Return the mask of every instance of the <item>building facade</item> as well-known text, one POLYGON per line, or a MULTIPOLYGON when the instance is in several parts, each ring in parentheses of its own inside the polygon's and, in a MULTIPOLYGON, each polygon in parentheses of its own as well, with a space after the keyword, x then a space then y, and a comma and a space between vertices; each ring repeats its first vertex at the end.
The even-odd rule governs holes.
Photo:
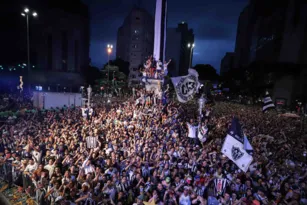
POLYGON ((190 66, 190 61, 192 66, 193 55, 193 51, 194 37, 193 29, 189 29, 188 24, 185 22, 181 22, 183 23, 178 24, 177 28, 168 28, 167 31, 166 54, 166 61, 168 61, 168 59, 172 59, 172 60, 168 67, 169 73, 172 76, 176 76, 185 75, 188 73, 188 69, 190 66), (190 43, 190 47, 188 46, 190 43))
POLYGON ((221 61, 220 70, 220 75, 222 76, 226 74, 231 68, 234 68, 235 62, 235 53, 233 52, 227 52, 221 61))
POLYGON ((307 24, 307 2, 286 0, 282 1, 272 0, 250 0, 249 4, 241 13, 238 22, 237 34, 235 50, 236 58, 236 67, 246 66, 254 61, 273 62, 302 63, 307 63, 306 57, 307 49, 306 36, 307 30, 305 25, 307 24))
POLYGON ((70 12, 57 7, 47 10, 43 18, 37 26, 37 28, 41 31, 35 35, 40 40, 36 43, 35 47, 37 59, 37 66, 46 68, 47 71, 68 72, 80 72, 82 68, 88 65, 89 61, 89 20, 86 15, 87 11, 87 7, 83 9, 84 14, 70 12))
MULTIPOLYGON (((27 63, 27 47, 26 34, 27 28, 26 19, 19 14, 27 7, 39 15, 35 18, 29 15, 30 47, 30 60, 31 70, 30 81, 33 86, 39 84, 44 87, 65 86, 81 86, 84 82, 80 74, 81 70, 87 68, 89 61, 89 20, 88 7, 79 0, 68 0, 64 2, 59 0, 48 0, 44 1, 36 0, 13 0, 7 2, 4 8, 8 11, 5 15, 10 15, 18 17, 18 23, 12 24, 10 28, 6 28, 8 32, 16 36, 16 41, 11 40, 9 50, 15 50, 16 54, 8 63, 12 64, 27 63), (16 32, 20 36, 18 39, 16 32)), ((25 76, 27 76, 27 69, 25 69, 25 76)), ((0 56, 0 61, 4 60, 0 56)))
POLYGON ((288 82, 287 84, 278 82, 275 85, 274 90, 279 91, 273 93, 273 98, 287 98, 287 102, 290 103, 292 98, 302 98, 307 100, 307 95, 305 94, 307 90, 307 85, 304 80, 307 75, 307 6, 307 2, 303 1, 299 1, 285 0, 281 1, 275 0, 250 0, 249 4, 240 15, 238 26, 238 30, 236 42, 236 67, 244 67, 254 62, 260 62, 264 64, 276 63, 287 64, 291 64, 295 68, 300 67, 301 73, 298 77, 287 77, 287 79, 282 82, 288 82), (282 92, 280 92, 280 88, 282 83, 284 87, 292 87, 291 96, 288 92, 287 96, 282 96, 282 92))
POLYGON ((128 79, 129 79, 129 85, 133 85, 140 84, 141 78, 139 70, 141 65, 143 65, 147 57, 152 55, 154 40, 154 20, 152 16, 145 10, 141 8, 135 7, 129 14, 125 19, 123 25, 118 29, 117 38, 116 53, 116 57, 122 59, 130 63, 130 71, 128 79))
POLYGON ((252 23, 255 17, 254 12, 253 6, 250 4, 244 8, 239 17, 238 21, 237 32, 235 48, 235 61, 234 66, 237 68, 243 67, 248 65, 249 64, 250 56, 250 47, 252 39, 251 36, 252 36, 253 28, 253 23, 252 23))

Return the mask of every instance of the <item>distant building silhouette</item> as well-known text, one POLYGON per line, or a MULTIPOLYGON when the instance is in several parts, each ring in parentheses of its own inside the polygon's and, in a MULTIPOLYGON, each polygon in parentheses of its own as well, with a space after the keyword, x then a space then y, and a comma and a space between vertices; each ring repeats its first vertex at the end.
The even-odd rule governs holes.
MULTIPOLYGON (((21 63, 27 63, 26 22, 25 18, 21 16, 21 12, 27 7, 38 13, 37 18, 29 18, 30 38, 30 44, 31 80, 32 84, 37 84, 49 86, 49 87, 61 85, 62 86, 76 86, 84 83, 79 73, 82 69, 88 66, 89 56, 89 20, 88 7, 79 0, 65 0, 65 4, 62 0, 11 0, 1 4, 0 9, 0 20, 2 28, 0 34, 0 43, 2 48, 0 51, 0 64, 4 64, 9 65, 21 63)), ((27 69, 25 69, 25 77, 27 74, 27 69)))
POLYGON ((307 75, 307 32, 306 28, 307 22, 307 5, 306 1, 280 0, 250 0, 249 4, 242 12, 239 17, 236 42, 235 55, 235 67, 245 67, 254 63, 263 64, 259 66, 265 67, 265 65, 278 64, 288 70, 297 70, 296 75, 288 74, 279 79, 275 84, 272 91, 273 99, 286 99, 289 105, 294 98, 298 98, 307 101, 307 84, 305 79, 307 75))
POLYGON ((305 29, 307 24, 307 14, 306 3, 303 1, 297 1, 285 0, 281 1, 271 0, 250 0, 249 4, 241 13, 238 22, 236 45, 235 51, 236 55, 236 67, 240 67, 245 66, 255 61, 272 62, 300 63, 307 63, 307 30, 305 29))
POLYGON ((226 74, 231 68, 234 68, 235 53, 233 52, 227 52, 221 61, 220 70, 220 75, 222 76, 226 74))
POLYGON ((189 66, 190 59, 191 57, 191 65, 192 63, 193 57, 193 53, 192 46, 194 43, 194 36, 193 29, 189 29, 187 22, 183 22, 179 24, 177 28, 168 28, 167 31, 166 54, 166 60, 171 59, 172 59, 172 62, 170 63, 168 68, 170 75, 175 76, 183 75, 187 74, 189 66), (188 44, 190 44, 190 47, 188 47, 188 44))
POLYGON ((118 30, 117 36, 116 55, 117 58, 120 58, 130 63, 129 85, 139 84, 141 79, 140 75, 139 68, 145 61, 148 56, 152 55, 153 48, 154 32, 154 20, 152 16, 144 9, 135 6, 125 19, 122 26, 118 30))

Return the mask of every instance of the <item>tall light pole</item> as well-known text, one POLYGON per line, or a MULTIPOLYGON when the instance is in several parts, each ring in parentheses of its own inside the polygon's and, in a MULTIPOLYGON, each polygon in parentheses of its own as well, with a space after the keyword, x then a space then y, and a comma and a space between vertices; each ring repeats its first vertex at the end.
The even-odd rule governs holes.
POLYGON ((193 50, 195 46, 194 42, 193 44, 191 44, 189 42, 188 47, 190 50, 189 64, 189 69, 191 67, 192 59, 193 50))
POLYGON ((88 110, 91 106, 91 105, 90 101, 92 89, 90 85, 89 86, 87 89, 88 99, 88 110))
POLYGON ((27 31, 27 61, 28 71, 28 75, 29 89, 30 87, 30 68, 31 70, 30 63, 30 45, 29 28, 29 18, 30 16, 37 17, 38 13, 34 11, 30 11, 28 8, 25 8, 23 12, 20 14, 25 17, 26 17, 27 31))
POLYGON ((108 95, 109 93, 109 88, 110 82, 109 84, 110 78, 110 68, 109 70, 110 64, 109 63, 111 52, 112 54, 113 45, 112 44, 108 44, 107 47, 108 61, 108 95))

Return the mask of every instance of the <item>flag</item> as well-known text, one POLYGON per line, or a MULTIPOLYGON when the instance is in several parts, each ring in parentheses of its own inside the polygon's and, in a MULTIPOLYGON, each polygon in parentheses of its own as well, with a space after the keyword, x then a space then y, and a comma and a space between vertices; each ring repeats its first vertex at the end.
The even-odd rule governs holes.
POLYGON ((230 129, 229 130, 226 136, 221 152, 225 155, 237 165, 242 171, 246 172, 248 169, 253 159, 253 157, 249 154, 247 152, 244 148, 244 136, 241 127, 237 118, 233 118, 230 129))
POLYGON ((92 148, 96 148, 98 144, 97 139, 98 138, 91 136, 87 136, 89 137, 86 137, 87 148, 92 149, 92 148))
POLYGON ((251 155, 253 154, 253 148, 248 139, 246 135, 244 135, 244 145, 243 143, 244 146, 243 147, 246 152, 251 155))
POLYGON ((207 137, 208 128, 205 126, 201 127, 200 125, 199 129, 198 136, 199 139, 202 143, 206 141, 207 137))
POLYGON ((266 94, 263 99, 263 108, 262 110, 264 114, 267 110, 271 108, 275 108, 275 106, 271 98, 272 97, 270 97, 268 92, 266 92, 266 94))
POLYGON ((87 116, 87 108, 81 108, 82 114, 82 115, 85 119, 87 116))
POLYGON ((171 78, 173 84, 176 91, 178 101, 184 103, 185 103, 193 98, 195 93, 198 91, 200 84, 198 80, 198 74, 196 70, 190 68, 189 70, 189 74, 185 76, 183 76, 175 77, 171 78))

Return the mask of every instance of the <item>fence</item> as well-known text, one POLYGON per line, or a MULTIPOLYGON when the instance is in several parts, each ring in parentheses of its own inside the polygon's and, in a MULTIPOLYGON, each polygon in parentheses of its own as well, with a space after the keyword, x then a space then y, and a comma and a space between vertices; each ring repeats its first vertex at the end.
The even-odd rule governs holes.
MULTIPOLYGON (((6 186, 5 190, 3 190, 2 191, 3 187, 1 189, 2 192, 9 189, 8 193, 15 193, 19 192, 19 204, 24 204, 23 201, 26 204, 29 204, 29 199, 33 202, 36 204, 38 204, 35 200, 31 200, 32 199, 36 197, 36 193, 35 189, 36 187, 29 175, 27 175, 17 170, 12 164, 13 163, 4 163, 0 165, 0 181, 5 182, 6 186), (27 192, 24 193, 18 188, 22 186, 22 190, 27 192)), ((4 195, 12 204, 12 200, 15 205, 16 202, 16 195, 14 198, 14 194, 4 194, 4 195), (10 198, 13 197, 13 199, 10 198)))

